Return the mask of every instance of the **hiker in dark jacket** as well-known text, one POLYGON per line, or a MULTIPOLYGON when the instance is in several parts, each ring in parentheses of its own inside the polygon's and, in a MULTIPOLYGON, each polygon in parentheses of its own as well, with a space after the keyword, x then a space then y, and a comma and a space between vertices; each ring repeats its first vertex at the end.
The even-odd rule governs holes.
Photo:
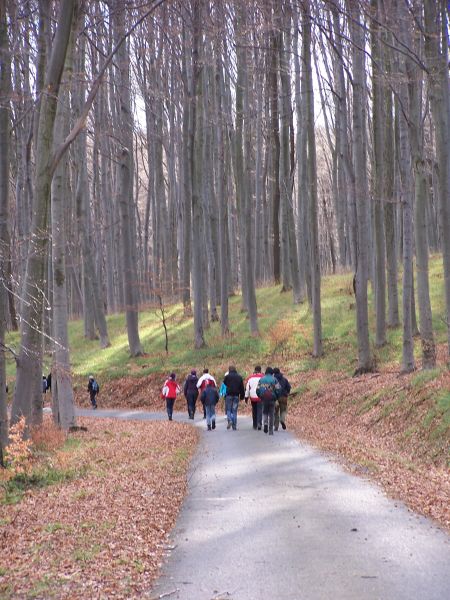
POLYGON ((267 367, 264 376, 259 381, 256 391, 257 395, 263 401, 263 410, 264 432, 273 435, 274 415, 275 403, 277 399, 281 394, 281 386, 273 374, 273 370, 271 367, 267 367))
POLYGON ((197 387, 198 379, 194 368, 185 380, 183 392, 187 402, 187 407, 188 411, 189 419, 194 419, 196 408, 196 401, 198 397, 199 392, 197 387))
POLYGON ((97 409, 97 396, 99 392, 99 386, 95 379, 93 375, 91 375, 90 374, 87 388, 89 392, 90 396, 91 406, 92 404, 93 409, 97 409))
POLYGON ((223 382, 226 387, 225 405, 228 423, 227 429, 233 428, 235 431, 237 427, 237 416, 239 401, 239 399, 244 399, 245 393, 243 379, 240 374, 237 373, 236 367, 230 365, 228 372, 225 377, 223 382))
POLYGON ((284 431, 286 428, 286 419, 288 398, 291 388, 291 386, 289 382, 286 378, 281 372, 279 368, 274 368, 273 371, 274 376, 278 381, 281 387, 281 395, 279 396, 275 405, 274 422, 274 427, 275 431, 278 431, 280 422, 284 431))
POLYGON ((205 407, 206 411, 206 421, 208 430, 214 430, 216 426, 215 421, 215 408, 217 403, 219 399, 219 394, 216 386, 212 380, 209 380, 208 386, 204 390, 201 396, 201 400, 205 407))

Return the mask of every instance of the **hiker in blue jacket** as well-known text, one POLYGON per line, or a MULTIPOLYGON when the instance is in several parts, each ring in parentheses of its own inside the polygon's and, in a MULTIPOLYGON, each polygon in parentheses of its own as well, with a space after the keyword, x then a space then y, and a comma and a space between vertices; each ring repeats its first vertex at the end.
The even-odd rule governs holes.
POLYGON ((213 380, 209 380, 207 387, 203 391, 201 395, 201 401, 205 407, 206 413, 206 421, 208 430, 214 430, 216 426, 215 419, 215 409, 216 405, 219 400, 219 394, 216 386, 213 380))
POLYGON ((265 371, 265 375, 260 379, 256 389, 256 393, 263 403, 264 432, 273 435, 275 402, 281 394, 282 390, 278 381, 274 376, 272 367, 267 367, 265 371))

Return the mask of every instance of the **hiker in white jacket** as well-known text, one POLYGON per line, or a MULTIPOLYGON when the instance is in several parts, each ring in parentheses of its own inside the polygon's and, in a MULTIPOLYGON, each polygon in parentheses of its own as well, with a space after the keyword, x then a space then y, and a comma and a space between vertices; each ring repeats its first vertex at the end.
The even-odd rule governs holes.
POLYGON ((260 379, 262 377, 261 366, 257 365, 254 369, 254 373, 248 378, 245 390, 245 401, 247 404, 249 397, 251 402, 253 423, 253 429, 261 430, 262 426, 262 402, 255 392, 260 379))
POLYGON ((208 369, 204 369, 202 375, 199 379, 197 383, 197 387, 199 391, 200 398, 202 402, 203 408, 203 418, 206 419, 206 410, 204 402, 202 399, 202 393, 206 388, 209 384, 210 381, 213 381, 215 386, 217 387, 216 381, 214 377, 210 374, 208 369))

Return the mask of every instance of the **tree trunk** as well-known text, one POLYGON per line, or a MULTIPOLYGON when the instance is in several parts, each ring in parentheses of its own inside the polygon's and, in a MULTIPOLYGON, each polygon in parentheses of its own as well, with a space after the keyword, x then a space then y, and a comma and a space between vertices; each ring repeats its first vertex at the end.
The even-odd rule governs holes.
POLYGON ((279 51, 279 43, 280 35, 277 10, 273 16, 274 23, 270 35, 270 61, 268 77, 268 81, 270 101, 270 128, 272 140, 272 219, 273 245, 273 261, 274 279, 276 285, 280 282, 281 265, 280 248, 280 226, 279 222, 280 204, 280 147, 279 124, 278 91, 278 70, 277 66, 279 51))
POLYGON ((442 246, 444 270, 444 287, 445 291, 448 353, 450 357, 450 104, 448 62, 448 14, 445 0, 424 0, 425 28, 425 51, 429 72, 430 100, 436 135, 436 149, 438 168, 439 192, 438 192, 442 238, 442 246))
POLYGON ((199 45, 202 34, 201 21, 201 0, 192 0, 193 51, 193 84, 192 115, 190 137, 190 163, 192 186, 192 213, 193 227, 192 264, 193 272, 192 277, 194 305, 194 345, 197 349, 207 346, 204 339, 202 291, 203 280, 201 267, 202 263, 201 256, 202 214, 201 210, 202 178, 203 119, 202 114, 202 76, 199 53, 199 45))
MULTIPOLYGON (((65 217, 67 213, 68 187, 68 169, 67 158, 63 157, 54 173, 51 189, 52 266, 53 282, 52 325, 53 351, 52 372, 52 414, 54 422, 66 431, 76 423, 71 371, 68 332, 68 317, 66 275, 66 250, 67 246, 65 217)), ((61 86, 55 120, 54 135, 54 144, 55 150, 62 143, 69 130, 69 82, 71 77, 72 67, 74 36, 72 31, 66 62, 65 74, 66 80, 61 86)))
POLYGON ((280 75, 282 99, 281 103, 282 109, 281 121, 282 133, 282 178, 280 182, 282 203, 284 207, 283 213, 285 220, 283 227, 287 238, 286 242, 287 248, 285 255, 288 262, 286 266, 289 273, 289 279, 286 283, 292 283, 294 305, 302 302, 297 246, 295 234, 295 224, 292 200, 293 174, 291 167, 291 132, 293 128, 291 93, 290 63, 289 58, 291 50, 291 40, 290 29, 291 25, 290 8, 286 3, 284 9, 286 13, 283 25, 284 32, 280 44, 280 75))
MULTIPOLYGON (((432 315, 429 287, 428 248, 426 205, 427 201, 427 171, 423 145, 422 72, 411 59, 407 59, 406 66, 408 77, 409 107, 409 116, 408 120, 414 176, 414 234, 416 254, 417 294, 419 306, 419 317, 422 352, 422 368, 429 369, 436 367, 436 350, 433 332, 432 315)), ((405 31, 409 47, 414 48, 411 35, 405 31)), ((420 53, 420 49, 416 43, 416 48, 420 53)), ((418 20, 421 16, 417 15, 418 20)))
MULTIPOLYGON (((384 63, 382 55, 383 49, 380 37, 379 18, 372 22, 372 47, 373 65, 372 69, 373 91, 373 126, 374 180, 374 217, 375 239, 375 302, 376 324, 375 346, 380 347, 386 344, 386 287, 385 254, 384 207, 384 125, 385 120, 384 109, 385 86, 383 81, 384 74, 381 70, 384 63)), ((372 8, 377 11, 378 0, 372 0, 372 8)))
POLYGON ((9 241, 8 221, 9 217, 9 156, 10 134, 10 97, 11 89, 10 80, 11 74, 10 69, 11 59, 8 40, 6 10, 6 0, 0 0, 0 447, 1 457, 3 457, 3 451, 8 441, 8 416, 6 390, 5 336, 7 325, 7 299, 8 277, 9 241))
MULTIPOLYGON (((122 44, 117 52, 116 58, 119 74, 118 93, 120 105, 120 120, 121 138, 123 145, 120 155, 120 162, 119 203, 121 223, 121 244, 123 268, 124 297, 125 303, 127 329, 130 355, 134 357, 142 355, 142 349, 140 340, 138 323, 137 280, 134 237, 133 233, 134 221, 133 170, 133 119, 131 109, 129 68, 130 70, 130 57, 126 44, 122 44)), ((116 34, 119 39, 123 36, 125 29, 125 5, 124 0, 116 0, 114 17, 116 34)))
POLYGON ((17 377, 11 416, 12 422, 16 422, 23 414, 28 424, 36 425, 42 421, 42 319, 43 306, 42 283, 45 278, 46 259, 48 244, 48 218, 49 210, 52 161, 53 129, 60 83, 73 19, 74 0, 61 0, 56 31, 46 75, 41 101, 36 149, 36 165, 35 192, 29 252, 27 263, 24 289, 28 302, 22 304, 22 315, 21 344, 17 367, 17 377))
POLYGON ((368 193, 366 151, 366 96, 365 92, 366 86, 364 52, 364 33, 359 6, 349 0, 348 6, 351 20, 350 26, 352 45, 353 80, 353 146, 354 168, 356 191, 357 240, 356 269, 356 316, 358 347, 358 363, 357 374, 373 370, 369 339, 368 306, 367 286, 368 276, 368 193))
POLYGON ((321 285, 318 225, 317 169, 314 118, 314 98, 311 61, 311 24, 310 1, 306 0, 304 7, 303 36, 303 54, 305 62, 305 78, 306 88, 305 109, 307 117, 308 157, 308 181, 310 190, 309 197, 309 228, 312 302, 313 318, 313 357, 319 357, 323 354, 321 312, 321 285))

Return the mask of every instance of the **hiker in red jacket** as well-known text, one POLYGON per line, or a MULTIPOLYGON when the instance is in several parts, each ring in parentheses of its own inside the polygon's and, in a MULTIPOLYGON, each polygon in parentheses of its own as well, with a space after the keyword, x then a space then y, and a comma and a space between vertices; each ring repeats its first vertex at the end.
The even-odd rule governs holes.
POLYGON ((172 420, 173 410, 174 405, 177 394, 181 392, 181 388, 176 381, 176 375, 172 372, 167 380, 166 380, 162 389, 162 396, 166 401, 166 406, 168 417, 170 421, 172 420))

